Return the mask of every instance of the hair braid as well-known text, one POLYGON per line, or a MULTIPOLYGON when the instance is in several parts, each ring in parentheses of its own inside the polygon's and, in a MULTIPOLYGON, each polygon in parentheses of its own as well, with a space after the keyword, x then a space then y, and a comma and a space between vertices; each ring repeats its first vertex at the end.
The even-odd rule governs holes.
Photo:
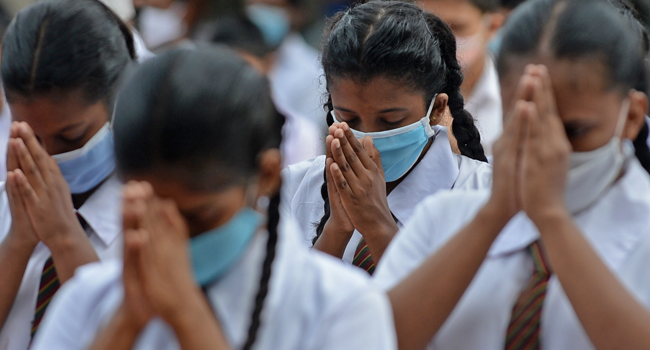
POLYGON ((280 201, 279 193, 272 197, 268 209, 268 239, 266 247, 266 256, 263 263, 260 285, 255 300, 255 304, 248 332, 247 339, 243 347, 244 350, 251 350, 256 340, 258 330, 261 324, 261 315, 263 308, 265 299, 268 294, 273 262, 276 254, 276 248, 278 237, 278 227, 280 219, 279 209, 280 201))
POLYGON ((439 18, 431 14, 425 13, 425 19, 431 30, 435 35, 438 40, 442 58, 446 68, 445 78, 446 82, 441 92, 445 93, 449 96, 448 105, 453 118, 452 131, 458 142, 458 146, 462 154, 471 158, 482 161, 487 161, 483 148, 480 142, 480 134, 475 125, 474 117, 464 108, 464 99, 461 93, 461 86, 464 78, 459 64, 456 57, 456 42, 452 32, 448 25, 439 18))
MULTIPOLYGON (((323 179, 324 181, 321 187, 321 196, 324 202, 324 214, 317 224, 316 231, 316 235, 312 241, 312 245, 314 245, 322 233, 325 225, 329 218, 331 214, 327 181, 327 172, 324 168, 323 175, 323 179)), ((331 97, 328 93, 328 99, 324 107, 327 113, 327 123, 330 127, 334 122, 331 112, 333 108, 331 97)))

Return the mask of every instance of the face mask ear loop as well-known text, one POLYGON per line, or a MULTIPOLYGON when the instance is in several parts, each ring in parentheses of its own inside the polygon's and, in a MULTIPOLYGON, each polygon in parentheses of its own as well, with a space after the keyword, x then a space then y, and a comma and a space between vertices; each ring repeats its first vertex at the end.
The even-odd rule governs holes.
POLYGON ((629 108, 631 103, 629 96, 623 102, 617 123, 617 124, 614 136, 620 140, 622 137, 623 129, 626 123, 629 112, 629 108))
POLYGON ((435 94, 431 101, 430 105, 427 112, 426 117, 432 121, 436 120, 436 118, 435 116, 431 117, 431 114, 438 94, 435 94))

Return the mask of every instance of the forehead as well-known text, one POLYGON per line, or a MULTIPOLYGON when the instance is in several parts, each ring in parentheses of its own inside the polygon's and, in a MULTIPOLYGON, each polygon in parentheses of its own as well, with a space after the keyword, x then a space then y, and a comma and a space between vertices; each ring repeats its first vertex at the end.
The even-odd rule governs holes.
POLYGON ((578 115, 600 115, 610 110, 612 106, 616 106, 615 102, 622 99, 622 95, 618 90, 609 88, 608 72, 604 64, 594 59, 585 59, 571 60, 567 59, 557 60, 550 58, 538 58, 533 59, 527 58, 511 58, 507 60, 507 72, 500 76, 503 104, 506 110, 513 104, 518 84, 526 65, 531 64, 543 64, 547 66, 552 83, 558 111, 563 119, 578 115))
POLYGON ((328 86, 335 106, 353 108, 353 106, 381 109, 384 107, 393 107, 397 104, 409 105, 413 103, 421 104, 423 100, 423 94, 415 91, 406 85, 387 78, 379 77, 366 82, 360 82, 354 79, 342 78, 336 78, 330 79, 328 86))
POLYGON ((54 97, 46 96, 28 99, 19 97, 12 100, 9 104, 13 119, 17 121, 23 121, 28 123, 38 134, 37 130, 50 131, 58 129, 64 126, 82 122, 97 114, 108 115, 108 110, 102 101, 94 104, 86 104, 79 96, 73 95, 62 95, 54 97))
POLYGON ((465 0, 418 0, 417 3, 420 7, 438 16, 444 21, 448 23, 461 23, 469 21, 475 21, 482 16, 481 10, 469 1, 465 0))

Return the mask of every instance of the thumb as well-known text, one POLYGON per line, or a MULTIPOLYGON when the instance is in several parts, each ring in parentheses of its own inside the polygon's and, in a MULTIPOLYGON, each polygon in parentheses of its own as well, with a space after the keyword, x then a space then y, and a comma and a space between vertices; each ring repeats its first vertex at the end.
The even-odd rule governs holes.
POLYGON ((370 157, 382 174, 383 174, 383 169, 381 161, 381 157, 380 153, 375 146, 373 141, 371 137, 367 136, 365 138, 360 141, 362 141, 362 145, 370 157))

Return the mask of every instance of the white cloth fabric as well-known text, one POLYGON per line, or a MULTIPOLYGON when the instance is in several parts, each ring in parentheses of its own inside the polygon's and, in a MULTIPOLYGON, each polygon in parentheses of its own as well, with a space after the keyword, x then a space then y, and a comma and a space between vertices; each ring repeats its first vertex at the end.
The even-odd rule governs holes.
POLYGON ((0 112, 0 182, 6 181, 7 170, 6 165, 7 148, 10 135, 10 131, 12 120, 10 110, 8 105, 5 101, 0 112))
POLYGON ((323 75, 318 51, 313 48, 297 33, 291 33, 284 40, 276 52, 276 61, 269 75, 272 90, 274 95, 281 105, 285 106, 305 117, 325 133, 327 129, 326 116, 324 111, 322 98, 325 91, 324 78, 322 85, 319 78, 323 75))
POLYGON ((185 2, 181 1, 173 1, 167 10, 153 7, 146 7, 141 10, 139 21, 139 26, 144 42, 148 48, 154 50, 166 44, 179 39, 185 35, 188 29, 184 19, 187 13, 187 6, 185 2))
MULTIPOLYGON (((494 242, 486 259, 453 312, 430 343, 427 349, 466 349, 503 350, 513 305, 530 277, 533 269, 532 259, 526 247, 539 238, 539 231, 523 212, 511 220, 494 242)), ((592 206, 573 219, 608 267, 618 276, 623 283, 646 307, 650 306, 650 237, 650 178, 635 158, 628 159, 625 175, 592 206)), ((441 247, 444 243, 473 218, 489 197, 489 190, 463 192, 443 192, 427 199, 418 207, 412 219, 389 247, 383 257, 374 276, 375 282, 386 290, 395 285, 441 247)), ((549 282, 542 313, 541 342, 543 349, 564 350, 594 349, 555 275, 549 282)))
POLYGON ((315 157, 324 154, 324 148, 325 140, 316 126, 304 117, 300 116, 297 112, 291 110, 287 107, 281 105, 281 102, 275 101, 276 107, 285 117, 285 122, 282 132, 282 142, 281 149, 283 157, 283 168, 289 165, 295 164, 315 157))
MULTIPOLYGON (((444 189, 471 189, 490 188, 492 179, 491 166, 485 163, 452 153, 445 127, 435 126, 435 140, 423 158, 392 192, 387 197, 389 206, 398 223, 401 228, 409 219, 418 203, 428 196, 444 189)), ((292 217, 298 224, 303 235, 303 244, 307 247, 312 247, 312 240, 316 235, 316 227, 324 212, 324 202, 321 196, 321 187, 324 181, 325 155, 309 161, 290 166, 283 171, 282 215, 292 217)), ((355 231, 344 253, 343 260, 347 262, 352 262, 358 243, 362 237, 360 233, 355 231)))
POLYGON ((477 82, 472 92, 466 102, 466 108, 476 120, 476 124, 481 136, 481 142, 485 150, 487 156, 492 155, 492 145, 501 135, 503 128, 503 115, 499 81, 498 76, 493 59, 488 55, 483 73, 477 82))
MULTIPOLYGON (((295 225, 284 220, 280 227, 276 259, 273 266, 269 293, 265 301, 255 348, 293 350, 396 349, 393 319, 388 298, 371 284, 361 272, 348 269, 339 261, 319 253, 305 251, 296 240, 295 225)), ((33 350, 86 349, 119 306, 123 297, 123 287, 121 283, 121 261, 94 263, 80 268, 73 279, 66 283, 55 297, 36 337, 33 350)), ((261 266, 266 253, 266 232, 256 236, 242 259, 219 281, 207 289, 207 295, 228 341, 234 349, 240 349, 245 341, 259 281, 261 266)), ((174 331, 159 318, 149 324, 140 336, 134 348, 138 350, 150 349, 163 350, 180 349, 174 331)))
MULTIPOLYGON (((111 177, 92 194, 77 212, 85 219, 89 226, 87 231, 89 239, 100 259, 105 259, 121 257, 123 250, 121 215, 121 184, 116 177, 111 177)), ((43 243, 39 243, 33 253, 28 264, 19 290, 10 313, 0 333, 0 349, 7 350, 26 350, 29 344, 31 327, 34 314, 42 270, 46 261, 51 255, 49 249, 43 243)), ((0 239, 4 240, 11 224, 11 217, 4 183, 0 183, 0 239)))
POLYGON ((139 63, 143 63, 156 56, 146 47, 144 42, 140 33, 136 29, 132 29, 133 38, 134 42, 134 48, 136 53, 137 59, 139 63))

